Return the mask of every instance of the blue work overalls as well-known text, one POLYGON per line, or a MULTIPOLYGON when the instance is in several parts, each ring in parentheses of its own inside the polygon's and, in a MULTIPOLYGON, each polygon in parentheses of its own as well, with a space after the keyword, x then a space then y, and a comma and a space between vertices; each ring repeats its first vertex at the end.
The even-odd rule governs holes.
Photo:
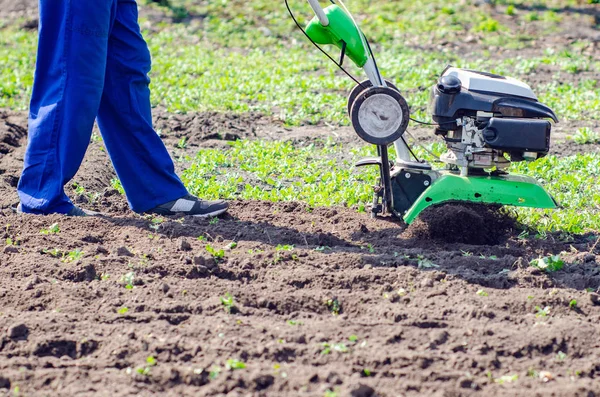
POLYGON ((151 57, 147 46, 140 32, 136 0, 40 0, 39 45, 29 119, 29 138, 22 175, 17 189, 25 213, 68 213, 73 207, 63 188, 75 175, 80 166, 89 143, 96 118, 107 150, 133 211, 142 212, 186 195, 187 191, 175 173, 173 163, 162 141, 153 128, 152 122, 148 73, 151 67, 151 57))

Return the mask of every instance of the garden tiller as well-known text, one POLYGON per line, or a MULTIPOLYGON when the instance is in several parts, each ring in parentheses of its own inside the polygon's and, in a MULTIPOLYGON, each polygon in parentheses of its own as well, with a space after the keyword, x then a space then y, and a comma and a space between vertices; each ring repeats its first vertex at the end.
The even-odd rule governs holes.
POLYGON ((409 107, 398 88, 382 77, 367 39, 342 1, 330 0, 332 4, 323 9, 318 0, 307 0, 316 15, 305 28, 299 25, 286 1, 288 10, 298 26, 312 42, 358 84, 349 95, 348 110, 353 128, 364 141, 377 146, 378 157, 362 159, 356 166, 374 165, 380 168, 380 181, 374 188, 373 215, 389 212, 410 224, 426 207, 451 202, 468 202, 540 208, 557 208, 556 202, 534 178, 505 172, 512 162, 536 160, 549 152, 551 125, 548 119, 559 122, 553 111, 539 101, 528 85, 512 78, 478 71, 447 67, 431 90, 430 109, 435 128, 434 133, 445 141, 448 151, 439 158, 445 167, 435 170, 430 164, 418 160, 403 137, 411 119, 409 107), (351 76, 342 66, 346 57, 363 69, 368 79, 360 82, 351 76), (334 45, 342 51, 339 63, 321 49, 320 45, 334 45), (393 144, 396 152, 396 161, 389 161, 388 146, 393 144))

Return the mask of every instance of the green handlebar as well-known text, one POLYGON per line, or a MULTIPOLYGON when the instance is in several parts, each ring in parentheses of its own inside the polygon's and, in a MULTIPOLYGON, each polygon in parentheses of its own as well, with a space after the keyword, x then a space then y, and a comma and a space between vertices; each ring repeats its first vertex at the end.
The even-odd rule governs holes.
POLYGON ((356 27, 352 19, 347 15, 343 9, 336 5, 332 5, 325 8, 324 11, 329 21, 329 26, 323 26, 317 17, 314 17, 308 24, 305 30, 307 34, 315 43, 323 45, 334 45, 340 49, 344 48, 342 43, 346 42, 346 54, 357 66, 362 68, 366 63, 368 59, 368 53, 363 43, 362 36, 363 33, 356 27))

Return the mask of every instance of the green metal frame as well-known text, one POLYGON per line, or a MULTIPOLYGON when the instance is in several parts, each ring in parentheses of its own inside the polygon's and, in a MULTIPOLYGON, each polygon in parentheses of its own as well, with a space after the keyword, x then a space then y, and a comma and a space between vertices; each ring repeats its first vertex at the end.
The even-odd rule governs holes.
POLYGON ((368 52, 363 43, 362 37, 362 33, 355 25, 351 18, 343 9, 336 5, 332 5, 324 8, 325 14, 329 20, 329 26, 323 26, 317 17, 314 17, 308 24, 305 30, 310 39, 316 43, 322 45, 334 45, 340 49, 344 48, 342 43, 346 42, 346 54, 357 66, 362 68, 366 63, 368 59, 368 52))
POLYGON ((428 207, 446 202, 461 201, 496 204, 515 206, 553 209, 558 207, 557 203, 535 179, 523 175, 483 176, 475 176, 463 177, 454 174, 444 173, 427 189, 421 195, 403 217, 407 224, 412 223, 421 212, 428 207))

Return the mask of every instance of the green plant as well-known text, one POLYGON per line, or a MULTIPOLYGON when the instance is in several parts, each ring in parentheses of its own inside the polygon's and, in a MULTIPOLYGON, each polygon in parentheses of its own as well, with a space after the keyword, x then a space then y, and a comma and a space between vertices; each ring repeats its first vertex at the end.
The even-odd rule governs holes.
POLYGON ((518 380, 518 375, 516 374, 512 375, 506 375, 502 376, 499 378, 494 379, 494 382, 498 384, 510 383, 515 382, 518 380))
POLYGON ((569 307, 572 309, 576 309, 577 307, 577 300, 574 299, 569 302, 569 307))
POLYGON ((228 292, 227 292, 224 297, 220 298, 221 303, 223 306, 226 313, 231 314, 237 311, 236 303, 234 297, 228 292))
POLYGON ((550 255, 552 256, 542 257, 535 259, 530 262, 530 266, 536 267, 549 273, 557 271, 562 270, 564 266, 564 261, 557 255, 550 255))
POLYGON ((210 219, 209 223, 210 225, 214 225, 218 224, 219 220, 219 218, 215 217, 214 217, 210 219))
POLYGON ((118 310, 118 314, 123 315, 127 313, 128 313, 129 309, 130 308, 124 307, 123 307, 118 310))
POLYGON ((476 294, 479 296, 486 297, 488 296, 488 293, 482 289, 479 289, 476 294))
POLYGON ((550 313, 550 307, 548 306, 543 307, 545 308, 538 307, 540 306, 535 306, 536 313, 536 317, 547 317, 550 313))
POLYGON ((557 354, 556 359, 559 361, 563 361, 565 360, 567 356, 568 355, 561 351, 560 350, 557 354))
POLYGON ((342 309, 341 304, 337 298, 333 298, 325 300, 325 304, 329 310, 333 315, 338 315, 340 314, 342 309))
POLYGON ((135 272, 131 271, 122 276, 120 280, 120 283, 124 285, 126 289, 130 290, 134 288, 135 272))
POLYGON ((228 370, 236 370, 245 369, 247 365, 243 362, 239 360, 233 359, 229 359, 226 361, 225 368, 228 370))
POLYGON ((149 376, 151 372, 151 368, 157 365, 157 361, 155 357, 151 356, 148 356, 146 360, 146 365, 142 367, 137 368, 136 371, 139 374, 145 376, 149 376))
POLYGON ((60 229, 58 223, 54 223, 47 229, 42 229, 40 232, 40 233, 45 235, 52 234, 56 234, 60 232, 60 229))
POLYGON ((67 263, 80 260, 84 256, 84 252, 82 250, 76 249, 71 251, 70 251, 63 255, 61 260, 67 263))
POLYGON ((216 262, 218 262, 224 259, 225 255, 225 251, 222 249, 216 250, 218 249, 213 248, 210 244, 207 244, 205 248, 208 253, 212 255, 216 262))
POLYGON ((217 379, 222 369, 221 368, 221 367, 213 365, 210 369, 209 376, 210 379, 213 380, 217 379))
POLYGON ((579 144, 591 144, 600 143, 600 134, 594 131, 588 127, 584 127, 578 129, 576 133, 572 137, 573 141, 579 144))
POLYGON ((321 343, 323 348, 321 352, 322 355, 327 355, 334 351, 341 353, 345 353, 349 352, 349 350, 345 344, 341 343, 331 344, 327 342, 321 343))
POLYGON ((511 4, 507 6, 506 11, 506 15, 512 16, 515 15, 515 8, 513 4, 511 4))
POLYGON ((119 194, 124 195, 125 193, 124 189, 119 179, 114 178, 112 179, 111 180, 111 186, 119 192, 119 194))
POLYGON ((439 268, 439 266, 431 261, 432 260, 428 259, 421 255, 417 255, 417 260, 418 268, 421 269, 435 268, 439 268))
POLYGON ((178 142, 176 146, 180 149, 185 149, 187 146, 187 137, 182 137, 178 142))

